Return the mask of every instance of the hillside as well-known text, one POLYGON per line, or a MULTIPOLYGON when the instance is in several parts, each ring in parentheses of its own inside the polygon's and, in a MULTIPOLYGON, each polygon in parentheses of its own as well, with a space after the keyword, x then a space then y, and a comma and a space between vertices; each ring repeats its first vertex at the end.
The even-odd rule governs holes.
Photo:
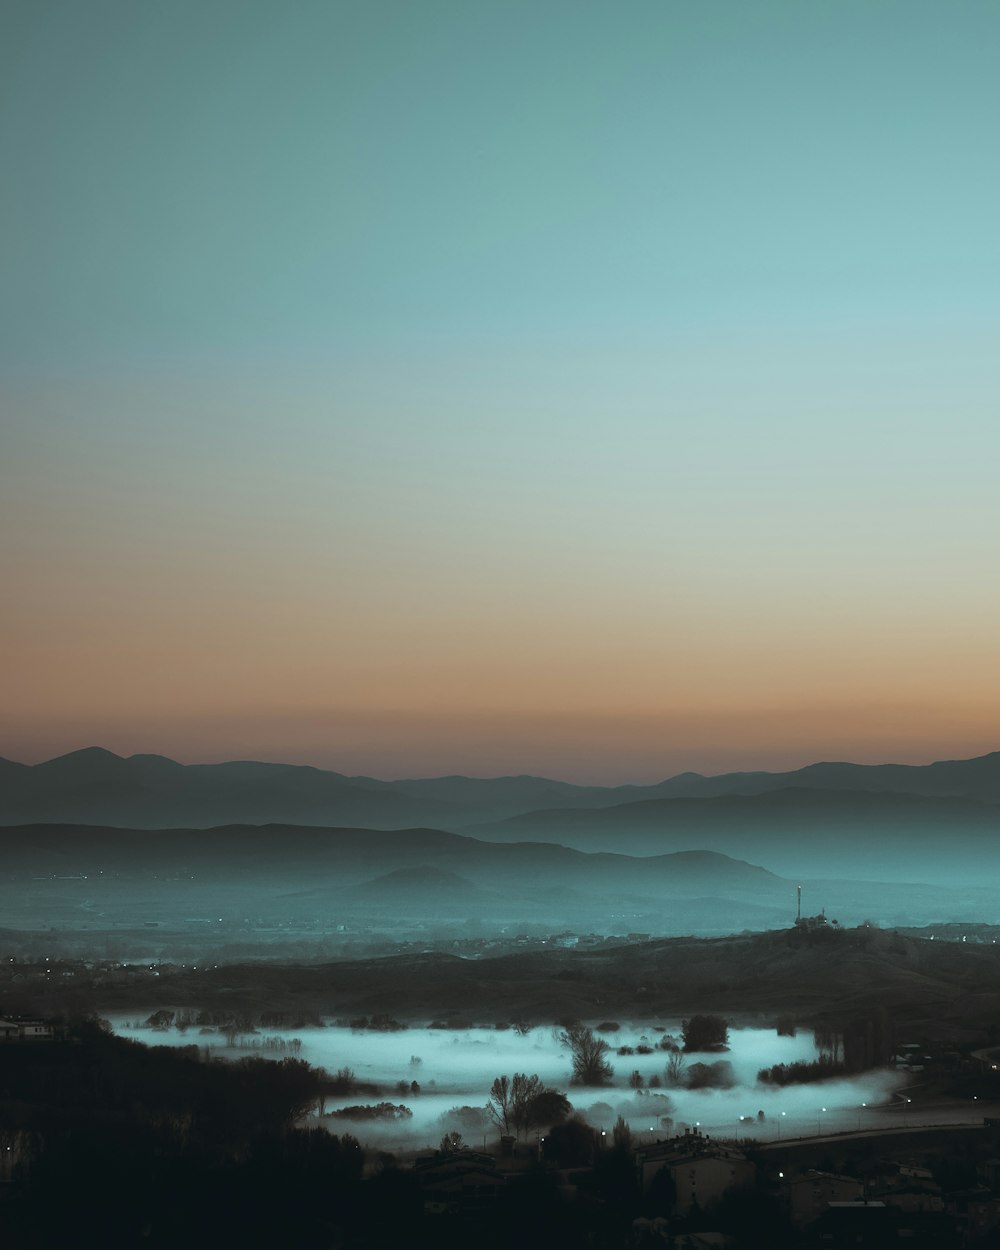
POLYGON ((936 942, 865 929, 804 935, 791 930, 710 940, 668 939, 595 951, 558 949, 475 961, 446 955, 405 956, 305 967, 265 964, 162 975, 156 982, 96 987, 91 993, 93 1006, 102 1011, 181 1006, 312 1013, 333 1017, 384 1012, 418 1024, 437 1018, 469 1024, 522 1016, 537 1023, 553 1023, 569 1015, 588 1020, 611 1018, 675 1021, 683 1015, 706 1010, 748 1020, 789 1013, 803 1020, 824 1016, 836 1020, 885 1007, 899 1030, 960 1038, 977 1036, 1000 1021, 1000 949, 936 942))

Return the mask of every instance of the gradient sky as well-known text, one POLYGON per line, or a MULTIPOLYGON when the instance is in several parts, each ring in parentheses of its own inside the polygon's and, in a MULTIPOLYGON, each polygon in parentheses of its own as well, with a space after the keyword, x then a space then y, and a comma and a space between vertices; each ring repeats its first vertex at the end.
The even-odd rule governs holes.
POLYGON ((820 758, 926 761, 1000 748, 1000 167, 996 159, 1000 6, 990 2, 602 2, 249 0, 0 1, 0 754, 29 762, 91 743, 194 761, 254 756, 385 776, 532 771, 573 779, 651 781, 681 770, 796 766, 820 758))

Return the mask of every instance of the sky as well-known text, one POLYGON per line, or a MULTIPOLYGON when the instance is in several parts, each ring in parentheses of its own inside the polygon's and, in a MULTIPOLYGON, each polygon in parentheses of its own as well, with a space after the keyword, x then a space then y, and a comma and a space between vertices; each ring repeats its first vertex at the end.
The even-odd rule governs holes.
POLYGON ((90 744, 193 761, 264 757, 386 777, 531 772, 593 782, 654 781, 685 769, 786 768, 821 759, 924 762, 998 749, 1000 678, 1000 350, 1000 166, 995 162, 1000 8, 986 0, 532 2, 175 0, 0 0, 0 756, 30 762, 90 744))

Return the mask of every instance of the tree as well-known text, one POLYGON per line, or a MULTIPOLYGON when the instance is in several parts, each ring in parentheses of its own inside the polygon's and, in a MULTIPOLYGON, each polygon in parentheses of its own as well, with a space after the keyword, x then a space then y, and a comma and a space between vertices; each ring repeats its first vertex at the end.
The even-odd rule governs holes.
POLYGON ((553 1159, 563 1166, 572 1166, 585 1165, 592 1162, 597 1138, 594 1130, 579 1117, 574 1116, 562 1124, 555 1126, 545 1139, 544 1153, 547 1159, 553 1159))
POLYGON ((516 1136, 520 1136, 528 1127, 528 1109, 533 1099, 545 1089, 537 1074, 515 1073, 510 1084, 511 1121, 516 1136))
POLYGON ((462 1135, 456 1131, 445 1132, 439 1143, 439 1151, 444 1154, 452 1154, 467 1149, 462 1135))
POLYGON ((504 1135, 509 1135, 512 1125, 513 1108, 511 1095, 510 1080, 508 1076, 503 1075, 495 1078, 491 1086, 487 1108, 490 1114, 504 1135))
POLYGON ((599 1086, 609 1084, 613 1075, 613 1069, 604 1057, 610 1049, 607 1042, 596 1037, 590 1028, 580 1024, 573 1024, 564 1029, 559 1036, 560 1042, 571 1050, 573 1071, 572 1083, 578 1085, 599 1086))
POLYGON ((725 1049, 728 1045, 728 1023, 723 1017, 705 1014, 693 1016, 682 1022, 683 1050, 687 1052, 725 1049))
POLYGON ((566 1120, 572 1114, 572 1107, 567 1097, 559 1090, 543 1089, 528 1102, 526 1109, 526 1127, 531 1128, 549 1128, 566 1120))
POLYGON ((815 1042, 821 1056, 825 1056, 834 1062, 840 1062, 842 1055, 842 1044, 843 1040, 839 1032, 827 1023, 816 1025, 814 1032, 815 1042))
POLYGON ((505 1075, 496 1078, 491 1087, 488 1109, 494 1120, 505 1134, 513 1133, 519 1137, 533 1127, 553 1125, 566 1119, 572 1109, 564 1094, 559 1091, 547 1089, 537 1074, 515 1073, 512 1078, 505 1075))
POLYGON ((632 1089, 639 1090, 643 1088, 645 1083, 642 1073, 638 1069, 633 1070, 629 1078, 629 1084, 632 1089))
POLYGON ((684 1071, 687 1063, 681 1051, 675 1050, 671 1052, 665 1068, 664 1077, 665 1083, 671 1087, 678 1087, 684 1083, 684 1071))

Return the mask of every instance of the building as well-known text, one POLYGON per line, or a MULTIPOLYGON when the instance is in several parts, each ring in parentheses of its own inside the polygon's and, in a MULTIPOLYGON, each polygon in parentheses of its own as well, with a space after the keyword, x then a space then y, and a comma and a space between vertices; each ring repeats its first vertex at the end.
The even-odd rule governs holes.
POLYGON ((865 1184, 858 1178, 828 1173, 810 1169, 793 1177, 786 1177, 781 1180, 781 1194, 787 1206, 791 1220, 799 1229, 810 1224, 821 1216, 832 1203, 847 1203, 863 1201, 865 1184))
POLYGON ((425 1213, 431 1214, 456 1214, 482 1210, 492 1205, 506 1184, 505 1176, 497 1170, 495 1159, 489 1155, 469 1150, 460 1150, 416 1160, 413 1168, 420 1182, 425 1213))
POLYGON ((696 1129, 674 1138, 640 1146, 634 1151, 642 1190, 646 1191, 657 1174, 666 1169, 672 1179, 676 1194, 675 1211, 682 1215, 697 1206, 706 1207, 719 1201, 727 1190, 734 1188, 750 1188, 755 1182, 755 1168, 742 1152, 733 1146, 714 1141, 696 1129))
POLYGON ((36 1040, 51 1039, 53 1035, 51 1026, 43 1020, 32 1018, 19 1018, 14 1020, 6 1019, 0 1019, 0 1042, 27 1040, 36 1040))

